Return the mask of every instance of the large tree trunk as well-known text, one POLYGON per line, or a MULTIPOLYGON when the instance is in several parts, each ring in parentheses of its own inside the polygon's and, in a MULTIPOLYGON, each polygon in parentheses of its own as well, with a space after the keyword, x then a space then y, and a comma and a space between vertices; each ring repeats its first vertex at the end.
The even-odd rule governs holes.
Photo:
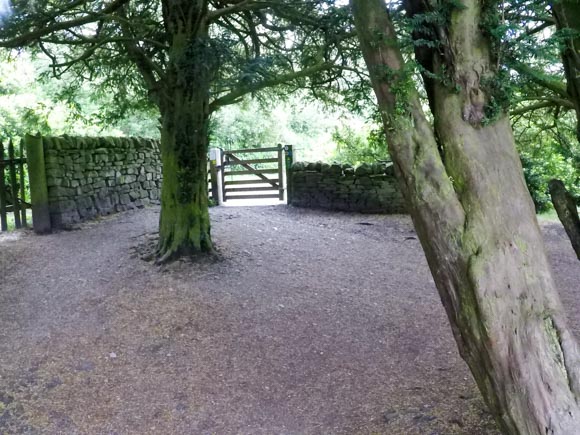
POLYGON ((179 89, 172 105, 164 108, 162 113, 161 154, 163 166, 163 182, 161 192, 161 210, 159 232, 158 261, 162 262, 170 260, 179 256, 212 251, 212 246, 208 205, 207 157, 208 139, 208 116, 206 112, 208 102, 193 96, 189 97, 182 94, 188 91, 179 89))
POLYGON ((549 182, 549 189, 552 201, 553 204, 558 216, 568 235, 574 250, 579 260, 580 260, 580 220, 575 199, 566 189, 562 181, 554 179, 549 182))
POLYGON ((580 142, 580 2, 577 0, 560 0, 552 3, 552 12, 556 22, 557 30, 563 33, 565 32, 569 35, 564 41, 562 49, 562 58, 567 84, 567 90, 571 100, 574 105, 577 117, 577 137, 580 142))
POLYGON ((580 434, 580 353, 566 323, 546 257, 532 202, 526 189, 508 118, 502 114, 493 122, 485 123, 485 107, 490 98, 481 82, 495 79, 489 44, 481 32, 481 1, 467 0, 451 13, 446 27, 435 29, 441 43, 431 55, 430 67, 435 74, 447 73, 452 83, 432 82, 428 91, 436 126, 430 125, 424 114, 408 68, 404 63, 397 45, 395 32, 382 0, 351 0, 359 39, 383 117, 390 150, 416 228, 462 356, 468 364, 485 399, 505 434, 580 434))
POLYGON ((160 90, 160 105, 162 121, 161 134, 161 155, 163 167, 163 181, 161 195, 160 236, 158 250, 158 262, 164 262, 180 256, 212 251, 208 205, 207 159, 209 114, 209 90, 215 66, 208 53, 207 27, 204 21, 207 13, 207 2, 188 0, 163 0, 164 21, 170 38, 169 62, 160 90))

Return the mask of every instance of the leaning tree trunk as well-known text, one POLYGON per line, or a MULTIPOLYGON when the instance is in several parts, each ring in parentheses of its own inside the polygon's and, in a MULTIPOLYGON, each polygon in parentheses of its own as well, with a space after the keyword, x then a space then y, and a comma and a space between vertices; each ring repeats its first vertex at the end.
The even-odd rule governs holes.
POLYGON ((484 109, 490 98, 482 82, 494 79, 489 43, 481 33, 482 3, 476 0, 467 0, 450 14, 446 26, 434 29, 439 40, 429 66, 434 74, 449 74, 445 81, 431 83, 428 92, 436 126, 430 125, 424 114, 408 68, 398 48, 395 32, 382 0, 351 0, 360 43, 382 114, 390 150, 407 203, 461 354, 468 364, 487 404, 506 434, 580 434, 580 352, 568 329, 546 257, 532 202, 526 189, 508 118, 501 114, 495 122, 486 123, 484 109))
POLYGON ((554 179, 549 182, 549 189, 553 205, 562 224, 570 240, 578 259, 580 260, 580 220, 575 199, 566 189, 562 181, 554 179))
POLYGON ((163 167, 163 180, 161 192, 161 208, 158 253, 158 262, 164 262, 180 256, 212 251, 208 202, 207 162, 209 111, 209 93, 214 64, 208 53, 207 25, 203 22, 207 12, 207 2, 188 0, 163 0, 164 19, 167 30, 171 37, 171 46, 168 66, 160 89, 161 129, 161 155, 163 167))

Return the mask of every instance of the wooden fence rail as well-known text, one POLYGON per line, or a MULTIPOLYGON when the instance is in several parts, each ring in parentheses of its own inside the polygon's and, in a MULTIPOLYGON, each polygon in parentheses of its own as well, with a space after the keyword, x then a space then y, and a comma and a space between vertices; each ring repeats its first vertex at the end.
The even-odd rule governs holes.
POLYGON ((8 231, 8 217, 9 213, 13 213, 14 224, 15 228, 27 227, 27 209, 30 208, 30 203, 26 201, 27 185, 26 174, 24 167, 27 162, 22 141, 21 140, 17 149, 11 139, 6 146, 0 141, 0 227, 1 231, 8 231))

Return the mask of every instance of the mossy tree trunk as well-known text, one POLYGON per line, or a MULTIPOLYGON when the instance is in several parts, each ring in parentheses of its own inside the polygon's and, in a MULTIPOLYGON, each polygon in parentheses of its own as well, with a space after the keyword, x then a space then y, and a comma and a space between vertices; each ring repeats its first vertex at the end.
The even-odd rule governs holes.
POLYGON ((209 93, 212 76, 217 68, 209 50, 208 28, 205 20, 207 13, 207 2, 188 0, 163 0, 164 21, 170 41, 169 62, 158 92, 161 112, 161 155, 163 167, 163 180, 161 192, 161 207, 158 254, 158 262, 164 262, 185 255, 212 251, 208 202, 207 164, 209 113, 209 93))
MULTIPOLYGON (((499 111, 493 121, 487 119, 492 92, 496 65, 482 27, 485 2, 466 0, 449 14, 446 25, 432 30, 439 40, 418 58, 431 77, 447 75, 445 80, 426 81, 434 125, 428 122, 411 79, 411 73, 398 48, 395 31, 382 0, 351 0, 360 43, 382 114, 391 155, 418 234, 461 354, 468 364, 487 404, 505 433, 532 435, 580 433, 580 353, 566 323, 547 260, 533 205, 525 185, 508 118, 499 111)), ((424 12, 427 2, 410 1, 405 5, 411 13, 424 12)))

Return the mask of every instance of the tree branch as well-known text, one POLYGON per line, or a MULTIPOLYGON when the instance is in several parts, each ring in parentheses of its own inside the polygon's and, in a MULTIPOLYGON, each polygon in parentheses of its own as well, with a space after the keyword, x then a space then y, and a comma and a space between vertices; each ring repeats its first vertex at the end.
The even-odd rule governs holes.
POLYGON ((519 61, 511 61, 510 65, 515 71, 531 80, 533 82, 543 87, 552 91, 562 98, 565 99, 570 99, 565 85, 559 80, 550 77, 519 61))
MULTIPOLYGON (((157 67, 157 66, 134 42, 126 41, 123 44, 125 47, 129 56, 141 74, 147 87, 150 98, 156 101, 159 97, 157 94, 158 88, 158 81, 156 76, 163 77, 163 71, 157 67)), ((122 20, 120 22, 121 30, 126 37, 131 38, 132 36, 130 27, 126 21, 122 20)), ((121 8, 118 13, 119 16, 126 19, 125 11, 121 8)))
POLYGON ((217 9, 208 13, 207 18, 207 22, 210 23, 214 22, 220 18, 229 15, 244 11, 257 10, 264 9, 271 6, 271 2, 257 2, 254 0, 241 0, 229 6, 217 9))
POLYGON ((115 0, 107 6, 103 8, 100 12, 90 13, 79 18, 55 23, 51 25, 42 27, 36 30, 29 32, 8 40, 0 41, 0 47, 11 48, 18 48, 26 46, 36 41, 40 38, 55 32, 85 25, 102 19, 102 16, 109 14, 117 10, 130 1, 131 0, 115 0))
POLYGON ((547 28, 551 27, 555 25, 555 23, 550 21, 546 21, 541 24, 524 32, 523 34, 515 39, 516 42, 524 39, 538 33, 547 28))
POLYGON ((227 94, 214 100, 209 107, 210 113, 215 111, 220 107, 238 102, 244 95, 262 90, 266 88, 285 84, 295 80, 308 77, 316 73, 327 70, 330 70, 337 67, 336 65, 329 63, 325 63, 294 72, 278 76, 274 78, 262 81, 256 85, 248 86, 243 86, 233 90, 227 94))
POLYGON ((561 99, 548 99, 548 100, 540 102, 510 111, 510 116, 518 116, 526 113, 532 111, 538 110, 543 108, 556 107, 562 107, 566 109, 574 109, 573 105, 570 101, 561 99))

